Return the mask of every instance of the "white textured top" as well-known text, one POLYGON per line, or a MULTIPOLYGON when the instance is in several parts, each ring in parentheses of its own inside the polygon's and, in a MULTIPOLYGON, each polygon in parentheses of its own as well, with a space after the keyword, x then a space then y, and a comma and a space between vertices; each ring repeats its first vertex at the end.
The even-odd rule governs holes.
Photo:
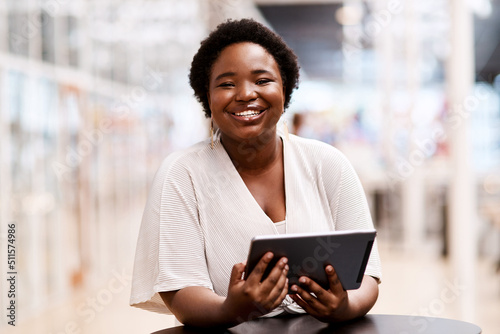
MULTIPOLYGON (((206 287, 221 296, 226 296, 232 265, 246 260, 251 239, 256 235, 279 234, 277 227, 261 208, 244 183, 217 137, 213 149, 209 140, 197 144, 187 149, 171 154, 164 160, 155 176, 143 216, 136 250, 130 304, 151 311, 170 314, 158 293, 162 291, 173 291, 192 286, 206 287)), ((337 230, 372 229, 373 225, 363 189, 355 172, 343 154, 330 145, 318 141, 290 135, 288 139, 282 138, 283 147, 286 202, 286 233, 301 233, 337 230)), ((381 279, 381 269, 377 245, 375 241, 365 274, 381 279)), ((289 309, 290 300, 289 296, 273 314, 289 309)), ((301 309, 296 304, 290 311, 301 309)), ((254 152, 249 151, 249 160, 254 152)))
POLYGON ((277 230, 278 234, 286 234, 286 220, 282 220, 284 221, 274 223, 277 230))

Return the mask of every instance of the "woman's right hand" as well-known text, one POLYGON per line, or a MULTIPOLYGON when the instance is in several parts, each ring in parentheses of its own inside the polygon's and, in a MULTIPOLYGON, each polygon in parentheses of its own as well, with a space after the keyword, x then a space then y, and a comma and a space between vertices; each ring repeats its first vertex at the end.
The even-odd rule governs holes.
POLYGON ((289 269, 286 258, 281 258, 276 264, 266 279, 261 282, 262 277, 266 269, 273 257, 273 253, 267 252, 260 260, 246 280, 242 279, 245 268, 245 263, 239 263, 234 265, 232 271, 228 290, 228 294, 223 306, 225 311, 233 320, 239 323, 253 319, 263 315, 269 312, 281 304, 288 292, 288 283, 287 274, 289 269))

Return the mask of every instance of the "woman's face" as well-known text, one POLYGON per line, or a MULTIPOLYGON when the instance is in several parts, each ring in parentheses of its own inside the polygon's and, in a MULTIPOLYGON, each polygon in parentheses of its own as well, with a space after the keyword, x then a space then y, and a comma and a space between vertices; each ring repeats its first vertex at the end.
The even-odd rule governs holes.
POLYGON ((222 140, 233 140, 238 142, 261 138, 274 138, 276 130, 276 125, 284 109, 284 102, 285 98, 282 80, 278 65, 272 56, 264 48, 257 44, 245 42, 230 45, 223 50, 213 65, 209 81, 208 100, 213 119, 220 129, 222 140))

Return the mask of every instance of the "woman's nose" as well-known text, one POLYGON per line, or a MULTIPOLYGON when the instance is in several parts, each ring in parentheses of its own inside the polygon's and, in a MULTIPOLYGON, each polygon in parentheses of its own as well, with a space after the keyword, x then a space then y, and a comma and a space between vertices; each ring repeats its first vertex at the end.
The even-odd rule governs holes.
POLYGON ((247 101, 252 100, 257 98, 257 92, 255 91, 255 87, 253 87, 253 85, 246 83, 248 84, 241 84, 238 88, 236 95, 236 100, 241 101, 247 101))

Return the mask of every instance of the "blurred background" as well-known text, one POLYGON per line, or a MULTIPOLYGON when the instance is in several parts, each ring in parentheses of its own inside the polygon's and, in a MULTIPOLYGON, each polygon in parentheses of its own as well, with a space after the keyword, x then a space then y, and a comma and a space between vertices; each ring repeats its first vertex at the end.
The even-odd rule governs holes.
POLYGON ((200 42, 217 24, 229 18, 252 17, 277 31, 300 57, 301 82, 285 115, 291 132, 330 143, 344 152, 353 164, 363 183, 377 229, 384 274, 379 300, 371 312, 452 318, 477 323, 485 333, 497 333, 500 326, 500 75, 500 0, 351 0, 209 0, 1 0, 0 5, 0 263, 0 329, 1 333, 147 333, 174 325, 174 318, 128 307, 135 243, 150 183, 162 159, 171 152, 209 137, 209 125, 189 86, 187 73, 200 42), (16 300, 15 327, 8 325, 11 300, 16 300), (9 296, 11 271, 15 273, 15 298, 9 296), (15 245, 15 264, 9 261, 8 244, 15 245))

